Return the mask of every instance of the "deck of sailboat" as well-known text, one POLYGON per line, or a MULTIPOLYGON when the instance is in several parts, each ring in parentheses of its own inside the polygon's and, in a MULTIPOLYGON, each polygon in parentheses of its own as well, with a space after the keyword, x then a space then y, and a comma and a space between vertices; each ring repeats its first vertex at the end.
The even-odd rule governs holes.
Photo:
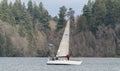
POLYGON ((50 65, 79 65, 83 62, 81 61, 77 61, 65 60, 48 60, 47 64, 50 65))

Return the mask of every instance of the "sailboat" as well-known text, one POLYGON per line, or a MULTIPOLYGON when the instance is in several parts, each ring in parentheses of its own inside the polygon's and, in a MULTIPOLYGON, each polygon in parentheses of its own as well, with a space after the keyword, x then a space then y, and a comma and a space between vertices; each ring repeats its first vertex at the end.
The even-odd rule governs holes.
POLYGON ((81 60, 79 61, 72 61, 68 58, 70 58, 69 51, 69 39, 70 35, 69 37, 70 33, 70 21, 68 18, 67 22, 64 33, 62 39, 60 43, 60 45, 57 52, 56 57, 53 58, 48 60, 47 63, 49 65, 79 65, 83 62, 81 60), (65 58, 63 59, 57 59, 59 58, 65 58))

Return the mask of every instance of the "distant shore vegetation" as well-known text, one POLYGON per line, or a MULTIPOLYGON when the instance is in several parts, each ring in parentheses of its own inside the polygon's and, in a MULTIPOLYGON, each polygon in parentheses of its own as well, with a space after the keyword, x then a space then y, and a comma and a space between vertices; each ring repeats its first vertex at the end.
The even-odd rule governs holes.
POLYGON ((32 0, 29 0, 26 7, 25 3, 22 3, 21 0, 15 0, 15 3, 10 2, 9 4, 7 0, 2 0, 0 3, 0 56, 3 57, 34 57, 49 56, 50 54, 49 46, 48 46, 51 42, 54 46, 55 53, 56 55, 56 50, 58 49, 63 33, 66 23, 67 19, 66 18, 68 15, 70 20, 71 26, 70 24, 71 29, 70 36, 70 53, 72 56, 81 57, 79 56, 86 57, 119 57, 120 55, 120 0, 94 0, 96 1, 89 0, 87 4, 83 7, 83 14, 79 15, 76 17, 74 16, 75 12, 74 9, 70 8, 68 9, 64 6, 59 7, 59 12, 57 16, 53 17, 52 17, 44 6, 44 5, 41 1, 38 6, 37 4, 32 2, 32 0))

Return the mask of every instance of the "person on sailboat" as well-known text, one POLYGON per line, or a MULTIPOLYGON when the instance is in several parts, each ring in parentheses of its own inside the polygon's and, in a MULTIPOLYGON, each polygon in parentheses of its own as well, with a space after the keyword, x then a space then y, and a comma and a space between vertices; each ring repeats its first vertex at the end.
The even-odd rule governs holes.
POLYGON ((68 55, 66 57, 68 61, 70 59, 70 55, 68 55))
POLYGON ((53 60, 58 60, 58 57, 51 57, 51 59, 49 60, 55 61, 53 60))

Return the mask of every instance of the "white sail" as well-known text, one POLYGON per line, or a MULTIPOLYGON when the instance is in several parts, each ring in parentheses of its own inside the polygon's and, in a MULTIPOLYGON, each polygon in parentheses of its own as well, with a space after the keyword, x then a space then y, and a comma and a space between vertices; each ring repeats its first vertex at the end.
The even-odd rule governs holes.
POLYGON ((60 57, 69 55, 69 40, 70 26, 70 20, 68 20, 67 23, 67 25, 66 25, 64 33, 62 39, 60 43, 59 49, 58 49, 56 57, 60 57))

